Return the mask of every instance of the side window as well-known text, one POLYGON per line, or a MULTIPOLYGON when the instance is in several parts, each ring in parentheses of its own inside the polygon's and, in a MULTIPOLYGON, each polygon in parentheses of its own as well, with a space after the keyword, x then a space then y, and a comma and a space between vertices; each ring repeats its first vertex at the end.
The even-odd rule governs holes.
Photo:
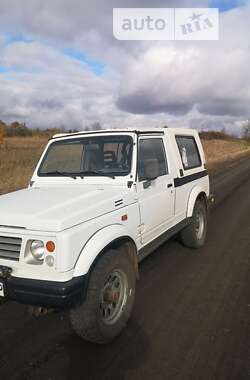
POLYGON ((161 138, 144 138, 146 139, 141 138, 139 141, 138 169, 138 177, 140 182, 146 179, 146 173, 147 167, 153 163, 155 168, 157 166, 158 176, 162 176, 168 174, 168 169, 163 141, 161 138))
POLYGON ((183 165, 184 169, 186 170, 194 168, 201 166, 201 160, 197 145, 194 137, 190 136, 176 136, 176 140, 179 150, 183 165))

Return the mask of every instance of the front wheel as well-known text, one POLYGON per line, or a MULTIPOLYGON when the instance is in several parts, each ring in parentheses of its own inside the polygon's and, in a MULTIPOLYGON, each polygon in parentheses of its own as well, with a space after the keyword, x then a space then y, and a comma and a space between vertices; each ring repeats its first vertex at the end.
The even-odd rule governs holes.
POLYGON ((193 213, 190 224, 185 228, 181 232, 181 239, 183 244, 188 247, 197 249, 202 247, 204 244, 206 239, 207 231, 208 218, 207 217, 207 209, 205 204, 206 203, 198 199, 195 204, 193 213))
POLYGON ((122 330, 125 326, 131 314, 134 302, 135 295, 136 279, 135 271, 131 260, 125 252, 116 250, 109 250, 100 258, 91 274, 87 293, 86 300, 79 306, 70 311, 70 317, 72 326, 76 333, 82 338, 89 341, 97 343, 107 343, 119 335, 122 330))

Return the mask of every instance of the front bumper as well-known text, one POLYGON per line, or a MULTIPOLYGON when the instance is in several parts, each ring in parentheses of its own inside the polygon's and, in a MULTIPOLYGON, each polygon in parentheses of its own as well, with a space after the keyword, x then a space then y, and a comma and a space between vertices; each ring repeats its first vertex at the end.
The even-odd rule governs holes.
POLYGON ((30 305, 47 307, 58 308, 70 308, 79 303, 84 301, 86 296, 87 284, 87 276, 76 277, 69 281, 65 282, 60 282, 37 280, 21 278, 10 276, 6 278, 0 278, 0 283, 3 284, 4 294, 4 298, 7 300, 11 300, 30 305))

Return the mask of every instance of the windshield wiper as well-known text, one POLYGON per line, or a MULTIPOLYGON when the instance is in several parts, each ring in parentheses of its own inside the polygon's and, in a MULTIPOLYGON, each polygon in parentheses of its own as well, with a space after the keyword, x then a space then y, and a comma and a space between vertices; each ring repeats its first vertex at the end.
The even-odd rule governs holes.
POLYGON ((43 173, 44 175, 53 176, 57 176, 70 177, 74 179, 76 179, 76 175, 72 173, 72 174, 67 172, 59 171, 50 171, 52 172, 47 172, 43 173))
POLYGON ((105 173, 101 171, 98 171, 92 170, 90 171, 82 171, 77 173, 73 173, 77 176, 81 176, 79 177, 84 178, 84 176, 101 176, 110 178, 115 179, 115 176, 110 174, 105 173))
POLYGON ((96 171, 92 170, 93 171, 84 171, 71 173, 60 171, 54 171, 42 173, 45 175, 50 176, 57 176, 70 177, 74 179, 75 179, 79 176, 82 178, 84 178, 84 176, 99 176, 108 177, 114 179, 115 179, 115 176, 113 175, 106 174, 100 171, 96 171))

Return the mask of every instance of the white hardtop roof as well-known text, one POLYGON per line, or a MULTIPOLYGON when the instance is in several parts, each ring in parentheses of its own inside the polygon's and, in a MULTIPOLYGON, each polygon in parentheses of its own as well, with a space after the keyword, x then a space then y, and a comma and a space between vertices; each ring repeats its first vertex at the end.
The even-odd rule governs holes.
POLYGON ((196 132, 197 134, 197 131, 192 129, 186 128, 171 128, 166 127, 162 128, 131 128, 115 129, 117 128, 109 129, 96 130, 88 131, 81 131, 73 133, 64 133, 56 134, 51 138, 54 139, 66 137, 75 137, 81 135, 105 134, 114 133, 128 133, 147 134, 151 134, 158 133, 163 134, 169 131, 173 133, 174 131, 174 133, 178 132, 178 134, 184 134, 196 132))

